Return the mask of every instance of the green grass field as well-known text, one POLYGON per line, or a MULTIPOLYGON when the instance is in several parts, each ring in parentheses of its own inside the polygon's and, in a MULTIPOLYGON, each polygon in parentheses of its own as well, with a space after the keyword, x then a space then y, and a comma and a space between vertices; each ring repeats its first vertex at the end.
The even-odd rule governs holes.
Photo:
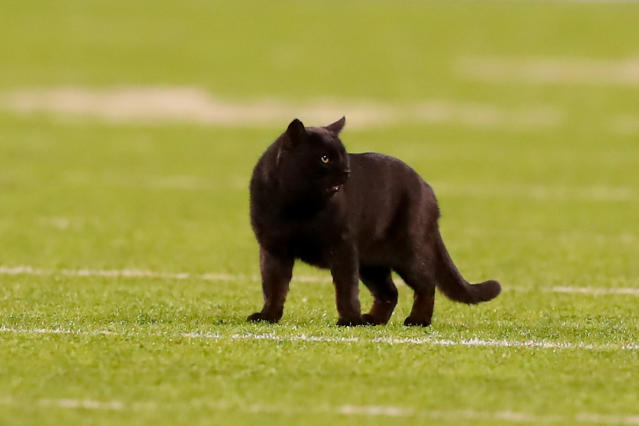
MULTIPOLYGON (((440 424, 639 424, 639 67, 638 3, 352 1, 301 2, 37 1, 3 0, 0 23, 0 424, 440 424), (337 316, 329 273, 298 264, 283 319, 279 325, 247 324, 244 318, 261 306, 257 248, 248 220, 248 179, 258 156, 289 122, 258 123, 247 113, 245 124, 221 125, 182 119, 108 121, 94 115, 18 111, 3 100, 8 93, 65 87, 107 91, 123 87, 195 87, 239 105, 261 99, 295 103, 330 97, 336 105, 372 102, 398 111, 433 99, 455 110, 443 119, 421 120, 398 117, 367 128, 336 107, 333 117, 348 116, 342 139, 351 152, 377 151, 403 158, 433 185, 440 202, 444 240, 464 276, 472 281, 499 279, 505 291, 491 303, 469 307, 437 297, 433 325, 426 329, 402 327, 411 303, 411 290, 400 284, 400 303, 388 327, 335 327, 337 316), (524 125, 507 114, 528 114, 532 107, 552 111, 539 125, 524 125)), ((372 300, 363 287, 360 295, 365 310, 372 300)))

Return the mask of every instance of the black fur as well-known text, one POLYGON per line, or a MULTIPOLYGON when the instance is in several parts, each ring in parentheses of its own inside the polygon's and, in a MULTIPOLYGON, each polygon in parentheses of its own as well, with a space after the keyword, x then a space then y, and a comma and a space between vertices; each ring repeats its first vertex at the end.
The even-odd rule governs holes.
POLYGON ((300 120, 293 120, 286 131, 264 153, 255 167, 250 185, 251 199, 251 222, 260 246, 260 263, 265 304, 261 311, 248 317, 250 321, 278 322, 281 318, 295 259, 323 268, 329 268, 333 277, 340 325, 387 324, 397 302, 397 290, 391 278, 391 270, 397 272, 414 291, 414 302, 411 314, 405 321, 406 325, 430 325, 436 286, 450 299, 471 304, 491 300, 499 294, 501 287, 497 281, 489 281, 472 285, 465 281, 450 258, 438 229, 439 210, 433 190, 417 173, 399 159, 379 154, 347 154, 338 136, 345 123, 344 117, 327 127, 305 127, 300 120), (360 279, 374 296, 374 303, 369 313, 362 316, 358 296, 358 284, 360 279))

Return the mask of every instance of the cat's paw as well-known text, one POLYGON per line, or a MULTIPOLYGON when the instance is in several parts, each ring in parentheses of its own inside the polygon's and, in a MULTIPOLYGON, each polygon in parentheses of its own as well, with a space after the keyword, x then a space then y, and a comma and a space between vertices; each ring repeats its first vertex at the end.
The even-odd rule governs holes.
POLYGON ((363 323, 366 325, 379 325, 384 324, 387 322, 380 321, 369 314, 363 314, 362 317, 363 323))
POLYGON ((426 327, 431 325, 431 321, 430 320, 414 318, 410 316, 409 317, 405 319, 404 324, 406 326, 419 326, 426 327))
POLYGON ((260 322, 277 323, 279 320, 279 318, 275 318, 265 315, 261 312, 257 312, 248 316, 247 319, 250 322, 260 322))
POLYGON ((365 325, 365 323, 362 317, 360 316, 361 317, 349 318, 340 318, 337 323, 338 326, 356 326, 365 325))

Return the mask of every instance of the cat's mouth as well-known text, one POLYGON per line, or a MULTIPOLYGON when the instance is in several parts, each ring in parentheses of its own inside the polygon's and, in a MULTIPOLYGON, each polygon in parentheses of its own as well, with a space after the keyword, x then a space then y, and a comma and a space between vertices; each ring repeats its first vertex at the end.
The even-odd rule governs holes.
POLYGON ((342 190, 344 185, 342 184, 337 184, 328 188, 327 191, 331 195, 338 192, 342 190))
POLYGON ((342 191, 350 173, 350 169, 345 169, 340 172, 338 179, 334 180, 331 184, 325 191, 331 196, 336 193, 342 191))

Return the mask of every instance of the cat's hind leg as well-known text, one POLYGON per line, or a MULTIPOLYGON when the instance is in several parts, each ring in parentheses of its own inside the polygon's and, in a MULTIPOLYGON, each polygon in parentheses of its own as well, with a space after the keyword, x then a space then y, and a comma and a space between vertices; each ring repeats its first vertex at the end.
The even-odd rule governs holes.
POLYGON ((430 326, 433 313, 436 283, 425 264, 421 262, 416 262, 418 263, 398 272, 407 285, 413 289, 414 293, 414 300, 411 312, 404 322, 405 326, 430 326))
POLYGON ((374 301, 370 311, 362 316, 365 324, 386 324, 389 320, 397 303, 398 297, 397 289, 392 280, 391 273, 391 269, 383 266, 362 266, 360 269, 360 279, 373 295, 374 301))

